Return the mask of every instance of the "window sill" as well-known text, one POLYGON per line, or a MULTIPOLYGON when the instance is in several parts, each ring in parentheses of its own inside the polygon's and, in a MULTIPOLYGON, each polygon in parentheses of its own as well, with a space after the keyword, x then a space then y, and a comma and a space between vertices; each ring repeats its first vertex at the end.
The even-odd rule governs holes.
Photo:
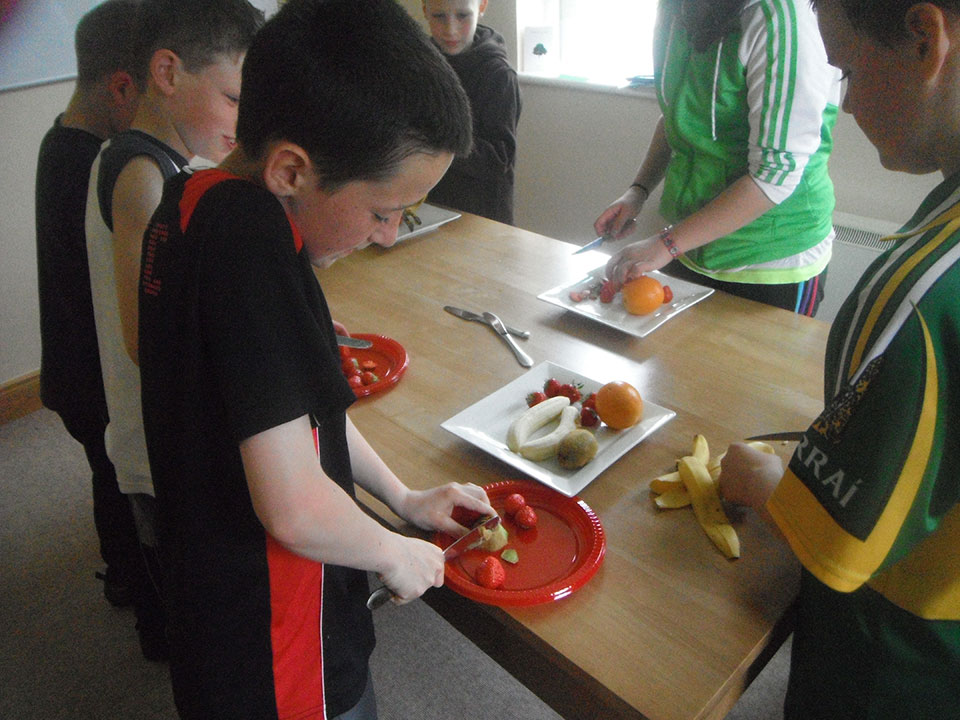
POLYGON ((591 92, 610 95, 650 98, 656 98, 656 91, 651 80, 642 84, 627 86, 618 86, 602 84, 581 79, 576 79, 567 77, 549 76, 539 74, 520 72, 519 77, 522 84, 534 85, 585 92, 591 92))

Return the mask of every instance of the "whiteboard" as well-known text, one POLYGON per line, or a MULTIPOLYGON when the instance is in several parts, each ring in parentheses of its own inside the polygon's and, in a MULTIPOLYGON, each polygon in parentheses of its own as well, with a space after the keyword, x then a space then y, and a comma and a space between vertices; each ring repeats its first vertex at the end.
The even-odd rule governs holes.
MULTIPOLYGON (((76 26, 82 16, 102 0, 1 0, 0 5, 0 91, 16 89, 76 78, 76 65, 73 38, 76 26)), ((277 11, 277 0, 250 0, 253 5, 263 10, 268 17, 277 11)))

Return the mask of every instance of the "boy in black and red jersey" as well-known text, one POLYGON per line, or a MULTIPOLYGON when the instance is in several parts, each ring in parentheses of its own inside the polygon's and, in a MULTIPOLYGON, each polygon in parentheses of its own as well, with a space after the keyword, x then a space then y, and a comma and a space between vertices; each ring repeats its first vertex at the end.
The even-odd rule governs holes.
POLYGON ((392 0, 290 0, 259 32, 244 62, 236 148, 217 169, 181 174, 170 180, 145 236, 140 301, 140 356, 145 431, 158 504, 158 524, 165 569, 174 695, 182 718, 369 718, 377 717, 367 662, 374 643, 365 571, 377 572, 402 603, 443 582, 443 554, 434 544, 394 533, 369 518, 355 503, 354 481, 379 498, 401 517, 423 528, 463 532, 449 516, 456 504, 486 514, 493 512, 481 487, 453 484, 422 492, 411 491, 383 463, 344 412, 355 397, 343 377, 331 317, 311 265, 324 266, 366 244, 393 245, 403 209, 425 196, 456 155, 470 151, 469 104, 453 73, 405 11, 392 0))

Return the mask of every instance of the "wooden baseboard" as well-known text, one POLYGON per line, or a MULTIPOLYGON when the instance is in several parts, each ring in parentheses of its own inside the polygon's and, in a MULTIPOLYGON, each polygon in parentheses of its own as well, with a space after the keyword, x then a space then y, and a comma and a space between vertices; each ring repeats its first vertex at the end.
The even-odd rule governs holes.
POLYGON ((38 370, 0 385, 0 425, 24 416, 41 408, 42 404, 40 398, 40 374, 38 370))

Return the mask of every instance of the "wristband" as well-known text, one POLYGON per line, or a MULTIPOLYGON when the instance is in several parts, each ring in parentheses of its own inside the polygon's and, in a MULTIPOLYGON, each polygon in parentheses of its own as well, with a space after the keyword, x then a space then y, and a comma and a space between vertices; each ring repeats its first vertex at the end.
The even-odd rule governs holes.
POLYGON ((677 259, 682 253, 675 243, 672 236, 673 226, 671 225, 662 229, 659 234, 659 238, 670 254, 672 258, 677 259))
POLYGON ((640 189, 645 193, 645 199, 650 198, 650 192, 646 186, 639 182, 635 182, 630 185, 631 189, 635 187, 640 189))

